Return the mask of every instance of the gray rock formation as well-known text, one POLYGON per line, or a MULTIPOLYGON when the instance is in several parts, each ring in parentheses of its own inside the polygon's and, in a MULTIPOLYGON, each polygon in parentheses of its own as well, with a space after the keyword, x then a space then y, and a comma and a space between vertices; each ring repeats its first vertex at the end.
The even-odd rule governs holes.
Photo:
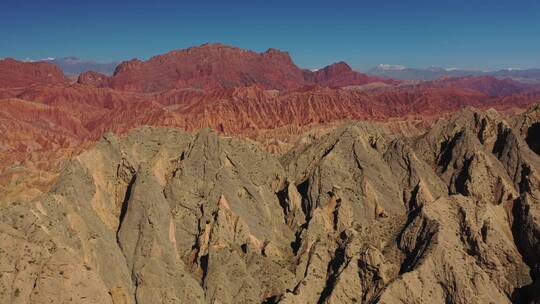
POLYGON ((493 111, 481 112, 470 108, 437 123, 421 136, 406 138, 385 133, 366 122, 349 123, 318 139, 302 141, 286 154, 276 158, 249 142, 202 130, 194 134, 171 129, 140 128, 121 138, 108 133, 95 147, 67 162, 52 191, 30 202, 14 202, 0 206, 0 303, 224 303, 534 303, 540 300, 540 158, 538 148, 540 116, 538 107, 508 121, 493 111))

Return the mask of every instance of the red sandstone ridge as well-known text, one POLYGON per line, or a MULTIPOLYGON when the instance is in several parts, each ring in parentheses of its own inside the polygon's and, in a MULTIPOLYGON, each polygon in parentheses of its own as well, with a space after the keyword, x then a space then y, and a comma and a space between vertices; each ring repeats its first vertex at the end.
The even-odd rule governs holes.
POLYGON ((333 86, 360 85, 374 82, 387 81, 365 75, 354 71, 346 64, 342 62, 332 65, 315 72, 301 69, 294 64, 288 53, 274 49, 270 49, 265 52, 260 53, 220 44, 207 44, 200 46, 171 52, 153 57, 147 61, 141 61, 137 59, 121 63, 117 68, 113 76, 109 78, 95 73, 81 75, 78 83, 93 85, 99 87, 108 87, 123 91, 146 92, 158 92, 178 88, 190 88, 209 89, 239 87, 243 87, 255 85, 265 89, 276 89, 281 90, 292 89, 308 85, 333 86))
POLYGON ((44 62, 23 62, 8 58, 6 59, 0 60, 0 87, 6 88, 23 87, 36 84, 64 83, 68 81, 61 70, 57 67, 51 64, 44 62))
POLYGON ((334 87, 340 87, 356 85, 361 85, 378 82, 391 83, 398 83, 397 81, 386 79, 384 80, 376 77, 372 77, 352 70, 352 69, 346 62, 339 62, 325 67, 316 71, 305 71, 304 76, 306 80, 313 83, 321 86, 334 87))
MULTIPOLYGON (((210 127, 223 133, 250 137, 257 140, 271 138, 276 143, 277 151, 283 142, 290 144, 298 132, 329 126, 350 119, 389 121, 410 121, 428 124, 435 117, 469 106, 515 111, 540 100, 540 88, 518 83, 511 80, 486 77, 450 78, 418 83, 402 83, 370 77, 354 71, 343 61, 316 71, 309 71, 298 68, 287 53, 273 49, 260 53, 222 45, 205 45, 154 57, 147 61, 134 60, 122 63, 112 77, 93 72, 81 74, 77 83, 68 83, 60 71, 48 63, 24 63, 13 60, 0 61, 0 131, 7 135, 0 139, 0 184, 18 183, 13 176, 39 174, 65 155, 79 151, 85 145, 95 141, 106 131, 122 133, 142 125, 165 126, 189 130, 210 127), (19 171, 21 165, 28 171, 19 171)), ((406 123, 395 125, 397 130, 409 130, 406 123)))
POLYGON ((147 61, 133 60, 125 62, 119 65, 110 81, 110 86, 116 89, 128 91, 151 92, 164 91, 169 89, 190 87, 207 89, 256 85, 266 88, 284 89, 304 84, 302 72, 292 61, 288 53, 272 49, 263 53, 259 53, 219 44, 207 44, 202 46, 173 51, 166 54, 153 57, 147 61))
MULTIPOLYGON (((240 134, 251 133, 263 129, 271 129, 290 125, 301 126, 316 124, 324 124, 347 119, 382 120, 419 115, 431 117, 458 110, 467 106, 504 109, 513 107, 522 108, 540 100, 540 92, 532 92, 499 97, 494 97, 474 90, 449 87, 436 88, 410 87, 404 88, 397 86, 391 89, 366 92, 361 89, 338 89, 314 86, 285 91, 265 90, 256 86, 237 88, 226 88, 210 90, 178 89, 157 93, 144 93, 122 92, 107 88, 96 88, 91 86, 75 84, 55 84, 13 89, 0 90, 0 99, 14 98, 48 106, 73 116, 89 138, 96 138, 106 131, 122 132, 141 125, 170 126, 190 130, 208 127, 230 134, 240 134)), ((9 125, 8 117, 16 117, 5 108, 6 116, 5 125, 9 125)), ((17 102, 13 101, 9 104, 9 109, 14 109, 17 102)), ((42 127, 50 128, 49 122, 42 127)), ((28 111, 22 106, 20 111, 28 111)))
MULTIPOLYGON (((0 139, 0 184, 20 183, 21 176, 44 176, 42 170, 48 170, 60 160, 80 150, 83 146, 96 140, 106 131, 122 133, 143 125, 164 126, 189 130, 210 127, 223 133, 249 137, 258 140, 271 138, 279 151, 280 143, 290 144, 295 138, 291 133, 329 126, 340 121, 351 119, 374 120, 382 121, 412 119, 421 124, 445 113, 456 111, 466 106, 503 109, 522 108, 540 100, 540 90, 500 97, 494 97, 470 88, 425 86, 388 85, 382 88, 366 90, 362 87, 335 88, 308 86, 286 91, 266 90, 258 86, 209 89, 175 89, 157 93, 128 92, 79 84, 58 83, 15 88, 0 88, 0 131, 7 135, 0 139)), ((409 129, 406 124, 397 129, 409 129)))

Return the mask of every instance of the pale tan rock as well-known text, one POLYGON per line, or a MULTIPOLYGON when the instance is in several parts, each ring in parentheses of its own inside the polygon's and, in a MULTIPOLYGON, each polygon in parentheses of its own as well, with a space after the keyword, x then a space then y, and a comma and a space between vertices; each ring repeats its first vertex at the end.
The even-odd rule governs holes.
POLYGON ((540 158, 531 142, 530 128, 539 120, 534 109, 509 122, 496 113, 469 109, 436 123, 424 134, 409 138, 386 133, 368 122, 353 122, 300 143, 279 159, 247 141, 219 136, 208 129, 189 134, 171 129, 140 128, 120 138, 108 133, 98 145, 67 162, 51 190, 26 204, 17 201, 0 205, 0 303, 250 303, 532 303, 539 300, 537 267, 540 263, 540 158))

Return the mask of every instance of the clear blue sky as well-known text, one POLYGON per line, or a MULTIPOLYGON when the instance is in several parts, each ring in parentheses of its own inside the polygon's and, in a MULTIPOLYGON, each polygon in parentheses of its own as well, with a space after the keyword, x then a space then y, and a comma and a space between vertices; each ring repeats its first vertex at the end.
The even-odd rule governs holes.
POLYGON ((294 1, 262 1, 258 0, 240 1, 132 1, 98 0, 42 1, 2 0, 0 6, 0 57, 35 58, 73 56, 104 61, 137 58, 143 59, 174 49, 183 48, 208 42, 220 42, 258 51, 263 51, 270 47, 289 51, 296 63, 304 68, 316 68, 342 59, 356 68, 365 69, 381 63, 415 66, 435 66, 492 69, 511 67, 521 68, 540 67, 540 0, 474 0, 390 1, 384 0, 362 1, 294 1))

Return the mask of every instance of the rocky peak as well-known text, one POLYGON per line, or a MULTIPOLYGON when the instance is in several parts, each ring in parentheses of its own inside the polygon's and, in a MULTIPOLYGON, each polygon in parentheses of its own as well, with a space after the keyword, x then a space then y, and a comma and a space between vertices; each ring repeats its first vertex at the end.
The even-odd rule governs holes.
POLYGON ((96 87, 107 87, 108 85, 109 77, 106 75, 97 72, 89 71, 80 74, 77 80, 78 85, 79 84, 88 85, 96 87))
MULTIPOLYGON (((4 281, 0 281, 0 300, 40 298, 48 301, 85 298, 88 302, 113 303, 153 303, 161 301, 199 303, 399 303, 444 302, 463 303, 491 303, 537 301, 535 268, 538 263, 540 159, 527 144, 523 135, 496 113, 468 109, 435 123, 424 135, 410 138, 389 133, 368 122, 354 122, 336 128, 319 137, 310 137, 279 158, 264 151, 250 141, 222 136, 208 129, 193 133, 170 129, 142 127, 121 137, 108 133, 96 146, 68 161, 51 190, 26 203, 10 202, 0 206, 0 239, 13 250, 3 252, 4 281)), ((539 122, 532 109, 523 120, 531 124, 539 122)))
POLYGON ((57 67, 47 62, 23 62, 8 58, 6 59, 0 60, 0 88, 19 87, 23 87, 38 84, 66 83, 67 80, 62 71, 57 67))
POLYGON ((153 57, 145 61, 135 59, 124 62, 118 65, 110 82, 109 87, 125 91, 157 92, 178 88, 194 88, 207 89, 241 87, 255 85, 268 89, 288 90, 307 85, 338 86, 359 85, 383 80, 355 72, 345 63, 341 62, 330 66, 318 72, 305 71, 296 66, 288 53, 283 51, 271 48, 261 53, 221 44, 204 44, 200 46, 177 50, 153 57))
POLYGON ((281 63, 287 64, 294 65, 293 61, 288 52, 272 48, 269 48, 268 50, 261 54, 264 54, 262 55, 276 61, 277 62, 283 62, 281 63))
POLYGON ((304 70, 304 76, 307 81, 312 82, 321 86, 336 87, 359 85, 364 85, 369 83, 380 82, 395 83, 394 81, 381 79, 354 71, 352 69, 347 63, 342 61, 330 65, 315 71, 304 70))
POLYGON ((333 74, 347 72, 351 72, 352 70, 352 68, 346 63, 342 61, 339 62, 335 63, 334 63, 323 68, 317 71, 318 72, 319 71, 323 72, 327 74, 333 74))
POLYGON ((142 61, 138 59, 131 59, 131 60, 120 63, 116 68, 113 74, 113 76, 121 73, 124 73, 133 69, 136 69, 142 65, 142 61))

